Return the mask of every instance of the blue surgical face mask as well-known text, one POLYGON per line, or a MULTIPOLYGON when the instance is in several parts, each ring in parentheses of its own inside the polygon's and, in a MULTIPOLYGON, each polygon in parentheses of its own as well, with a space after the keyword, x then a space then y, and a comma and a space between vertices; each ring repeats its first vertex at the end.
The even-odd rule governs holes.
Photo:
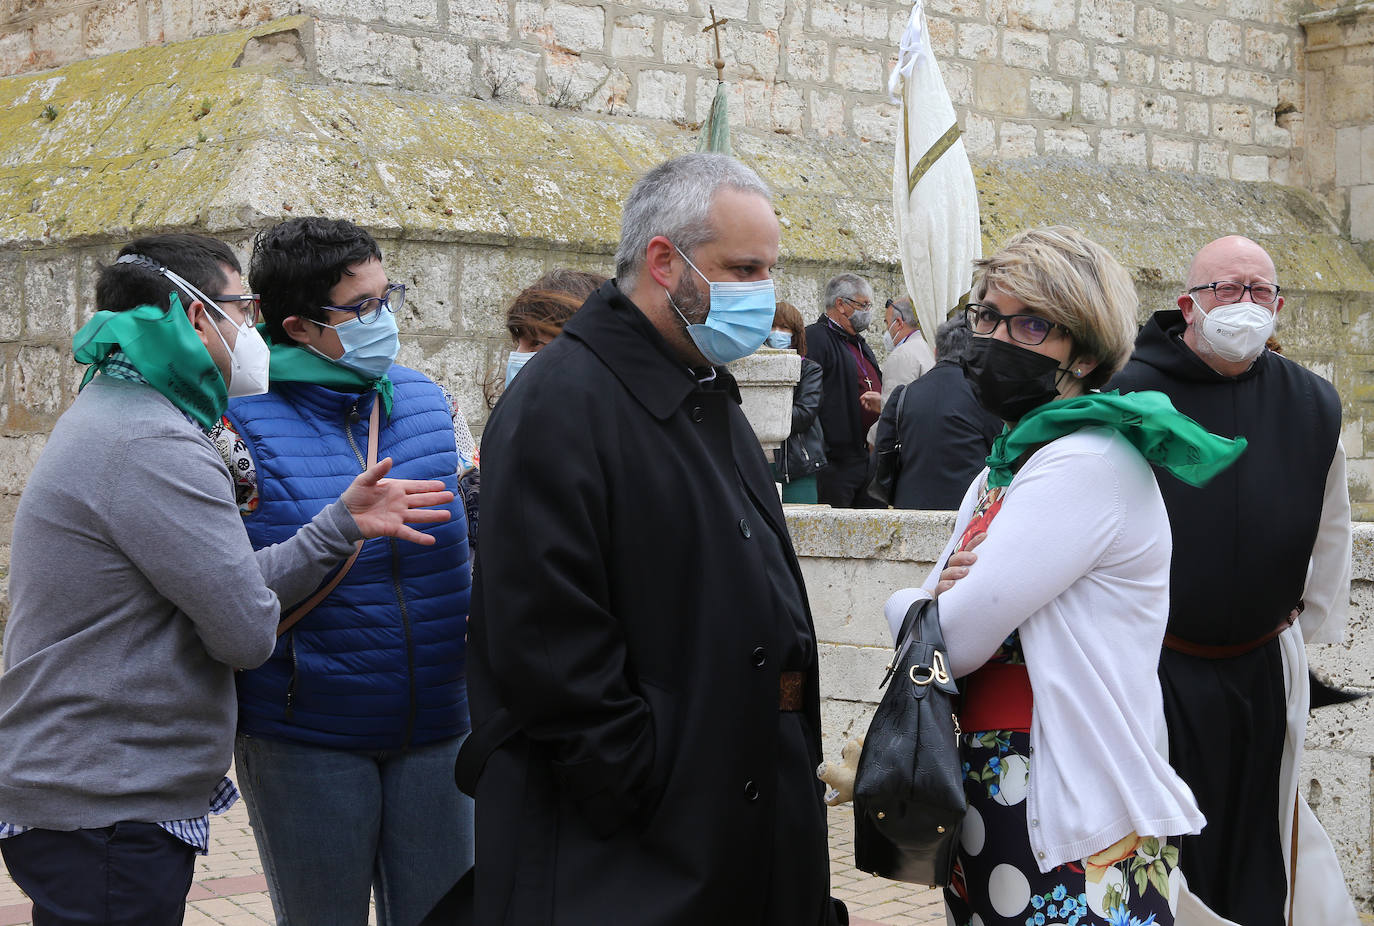
MULTIPOLYGON (((381 308, 373 321, 366 324, 356 317, 336 326, 321 322, 317 323, 325 327, 333 328, 337 333, 344 352, 339 358, 326 358, 337 364, 372 379, 382 377, 394 362, 399 348, 399 335, 394 315, 389 309, 381 308)), ((314 352, 323 356, 319 351, 314 352)))
POLYGON ((508 358, 505 380, 505 388, 509 388, 512 381, 522 368, 530 359, 534 357, 536 352, 531 352, 511 351, 508 358))
MULTIPOLYGON (((763 344, 771 329, 776 307, 773 279, 748 282, 712 282, 683 254, 684 261, 709 285, 709 312, 703 324, 687 324, 686 331, 704 358, 713 365, 726 364, 753 353, 763 344)), ((669 294, 670 305, 686 321, 669 294)))
POLYGON ((776 331, 771 331, 765 339, 765 343, 770 347, 776 349, 789 349, 792 345, 792 335, 788 333, 776 331))

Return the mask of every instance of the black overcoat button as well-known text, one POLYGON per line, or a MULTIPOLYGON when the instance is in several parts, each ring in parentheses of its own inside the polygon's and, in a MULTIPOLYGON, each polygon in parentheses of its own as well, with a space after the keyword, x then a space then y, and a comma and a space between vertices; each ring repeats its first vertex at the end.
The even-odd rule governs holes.
POLYGON ((752 652, 753 665, 756 667, 761 667, 765 665, 766 661, 766 653, 764 647, 758 646, 752 652))
POLYGON ((751 529, 746 519, 742 518, 739 522, 739 529, 741 533, 746 539, 751 537, 751 529))
POLYGON ((749 779, 744 786, 744 795, 745 799, 752 802, 758 799, 759 795, 759 790, 754 781, 749 779))
POLYGON ((690 412, 690 416, 693 421, 699 423, 703 420, 704 416, 703 409, 699 406, 693 406, 690 412))

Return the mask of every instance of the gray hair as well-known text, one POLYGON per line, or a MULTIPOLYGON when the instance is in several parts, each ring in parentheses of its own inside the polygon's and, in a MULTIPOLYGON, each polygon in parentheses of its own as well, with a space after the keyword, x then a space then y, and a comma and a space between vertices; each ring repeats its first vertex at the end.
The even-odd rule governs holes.
POLYGON ((891 300, 894 314, 906 327, 916 328, 920 327, 912 301, 909 297, 903 296, 891 300))
POLYGON ((938 360, 957 360, 962 356, 971 341, 972 335, 966 320, 962 315, 948 320, 938 327, 935 338, 935 352, 938 360))
POLYGON ((616 253, 616 276, 622 292, 633 289, 645 259, 648 244, 656 235, 668 238, 678 250, 690 256, 701 246, 715 239, 717 231, 710 222, 710 210, 718 189, 728 188, 759 195, 771 203, 771 193, 757 173, 732 157, 715 153, 691 153, 670 160, 652 169, 636 183, 629 193, 622 215, 620 240, 616 253))
POLYGON ((871 285, 864 279, 857 274, 845 272, 833 277, 826 286, 824 310, 828 312, 838 298, 842 298, 860 301, 857 297, 866 296, 870 303, 873 298, 873 291, 871 285))

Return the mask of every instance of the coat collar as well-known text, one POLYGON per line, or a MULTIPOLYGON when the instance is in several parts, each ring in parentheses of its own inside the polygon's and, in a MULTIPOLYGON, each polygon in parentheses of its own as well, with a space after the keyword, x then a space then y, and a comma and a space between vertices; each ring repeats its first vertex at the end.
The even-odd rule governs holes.
POLYGON ((693 372, 674 357, 667 343, 644 314, 619 288, 614 279, 601 286, 565 326, 563 333, 585 344, 612 372, 644 408, 661 421, 669 418, 690 394, 698 389, 725 390, 738 405, 741 399, 735 380, 724 368, 716 368, 716 379, 700 385, 693 372))

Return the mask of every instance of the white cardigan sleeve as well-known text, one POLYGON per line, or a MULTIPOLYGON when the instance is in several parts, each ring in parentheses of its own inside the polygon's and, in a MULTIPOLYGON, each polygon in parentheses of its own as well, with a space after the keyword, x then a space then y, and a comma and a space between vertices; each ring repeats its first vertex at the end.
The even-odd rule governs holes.
POLYGON ((1078 436, 1064 437, 1036 453, 1016 476, 977 553, 977 558, 968 575, 940 597, 941 625, 955 677, 962 677, 981 667, 1012 631, 1089 573, 1120 536, 1124 524, 1121 480, 1114 464, 1098 450, 1087 448, 1078 436))

